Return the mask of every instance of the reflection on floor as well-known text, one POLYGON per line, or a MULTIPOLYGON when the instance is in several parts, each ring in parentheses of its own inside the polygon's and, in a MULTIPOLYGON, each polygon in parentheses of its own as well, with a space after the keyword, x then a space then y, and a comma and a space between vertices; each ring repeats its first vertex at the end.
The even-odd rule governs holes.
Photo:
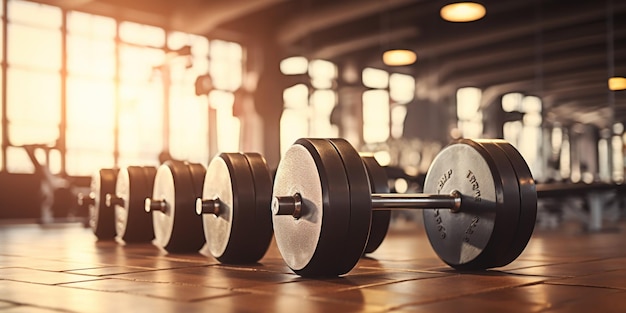
POLYGON ((42 226, 32 224, 0 225, 0 312, 260 312, 462 312, 624 312, 626 305, 626 226, 617 232, 582 233, 563 226, 557 230, 537 230, 521 257, 506 267, 486 272, 460 273, 446 266, 434 254, 421 228, 413 223, 396 225, 380 248, 370 258, 362 259, 353 271, 341 278, 318 280, 301 278, 291 273, 282 260, 274 244, 259 264, 248 266, 233 266, 223 265, 203 254, 169 255, 149 244, 121 246, 114 242, 96 242, 92 232, 78 224, 62 224, 42 226))

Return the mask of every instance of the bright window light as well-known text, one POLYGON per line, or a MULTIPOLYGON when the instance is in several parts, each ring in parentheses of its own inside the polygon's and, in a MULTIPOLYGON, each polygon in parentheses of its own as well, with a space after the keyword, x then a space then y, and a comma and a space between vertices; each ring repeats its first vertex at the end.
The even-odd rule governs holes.
POLYGON ((389 73, 383 70, 372 68, 365 68, 362 73, 362 78, 363 84, 367 87, 371 88, 384 89, 389 86, 389 73))
POLYGON ((285 75, 293 75, 306 74, 308 70, 308 61, 305 57, 299 56, 295 56, 284 59, 280 62, 280 68, 281 72, 285 75))

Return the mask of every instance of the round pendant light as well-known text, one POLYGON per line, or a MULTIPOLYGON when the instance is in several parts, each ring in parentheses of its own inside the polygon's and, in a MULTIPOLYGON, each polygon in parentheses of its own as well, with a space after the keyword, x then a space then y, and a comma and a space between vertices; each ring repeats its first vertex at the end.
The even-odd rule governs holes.
POLYGON ((385 65, 390 66, 403 66, 410 65, 416 62, 417 56, 415 52, 407 49, 395 49, 391 50, 388 50, 383 53, 383 61, 385 65))
POLYGON ((624 77, 613 77, 609 78, 608 83, 609 89, 613 91, 624 90, 626 89, 626 78, 624 77))
POLYGON ((482 4, 474 2, 456 2, 448 4, 441 8, 440 13, 441 16, 444 20, 452 22, 470 22, 478 20, 482 18, 486 15, 486 9, 482 4))

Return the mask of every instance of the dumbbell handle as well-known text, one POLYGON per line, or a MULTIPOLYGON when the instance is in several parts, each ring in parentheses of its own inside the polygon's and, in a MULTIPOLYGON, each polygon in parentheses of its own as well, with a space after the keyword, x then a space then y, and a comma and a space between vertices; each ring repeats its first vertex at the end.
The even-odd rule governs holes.
MULTIPOLYGON (((448 195, 442 194, 371 194, 372 210, 382 211, 396 209, 449 209, 453 212, 458 212, 461 208, 461 193, 455 190, 448 195)), ((275 196, 272 202, 272 211, 274 215, 291 215, 295 218, 300 218, 302 214, 304 204, 300 195, 296 193, 294 196, 275 196)))
POLYGON ((122 206, 124 206, 125 202, 124 199, 119 197, 115 195, 110 194, 106 194, 105 197, 105 205, 108 207, 113 207, 117 205, 122 206))
POLYGON ((155 211, 160 211, 166 214, 169 207, 169 205, 164 199, 162 200, 153 199, 149 198, 146 198, 144 204, 144 210, 148 213, 155 211))
POLYGON ((213 199, 207 199, 197 198, 196 201, 196 214, 199 215, 208 214, 212 214, 216 216, 219 216, 221 212, 221 200, 217 197, 213 199))
POLYGON ((81 208, 86 207, 88 207, 90 205, 94 205, 95 203, 95 199, 96 195, 92 192, 87 195, 80 193, 77 196, 77 200, 78 204, 81 208))
POLYGON ((458 212, 461 207, 461 194, 457 191, 453 191, 450 195, 442 194, 371 194, 372 208, 374 210, 409 209, 432 209, 441 208, 450 209, 454 212, 458 212))

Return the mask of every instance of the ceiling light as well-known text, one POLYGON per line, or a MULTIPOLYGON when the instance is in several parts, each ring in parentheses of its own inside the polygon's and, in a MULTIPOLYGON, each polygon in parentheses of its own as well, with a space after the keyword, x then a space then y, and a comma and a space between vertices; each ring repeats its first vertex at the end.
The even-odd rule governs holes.
POLYGON ((404 49, 396 49, 392 50, 388 50, 384 52, 383 57, 383 61, 385 65, 390 66, 401 66, 410 65, 416 62, 417 58, 416 53, 410 50, 404 49))
POLYGON ((608 86, 610 90, 616 91, 621 90, 625 90, 626 88, 626 78, 622 77, 610 77, 608 81, 608 86))
POLYGON ((451 3, 441 8, 440 13, 441 16, 444 20, 452 22, 470 22, 478 20, 484 17, 486 13, 485 7, 481 4, 473 2, 458 2, 454 3, 451 3))

